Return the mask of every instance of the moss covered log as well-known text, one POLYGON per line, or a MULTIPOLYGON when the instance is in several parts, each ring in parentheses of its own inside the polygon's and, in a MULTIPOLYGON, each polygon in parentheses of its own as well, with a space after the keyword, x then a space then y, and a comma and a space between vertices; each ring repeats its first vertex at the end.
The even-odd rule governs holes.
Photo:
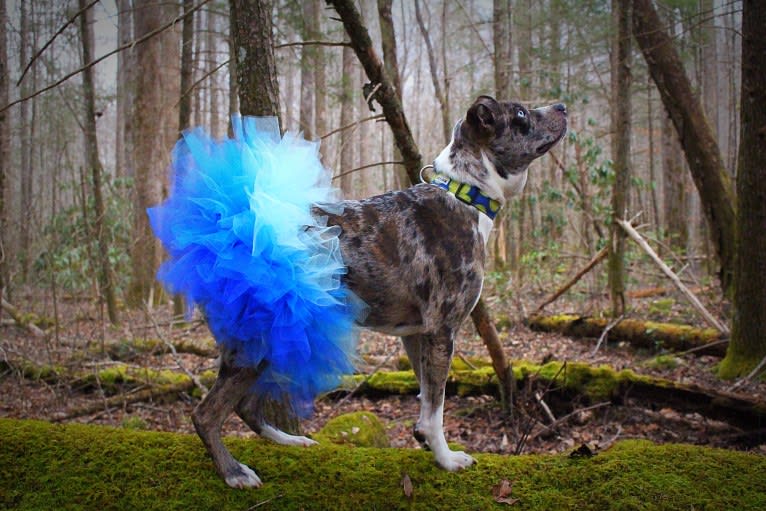
MULTIPOLYGON (((719 331, 712 328, 698 328, 686 325, 625 319, 615 325, 609 332, 609 340, 627 342, 636 347, 657 350, 684 351, 701 347, 698 353, 723 357, 726 353, 726 342, 718 342, 724 339, 719 331)), ((562 314, 549 316, 538 315, 527 318, 526 323, 533 330, 548 332, 555 332, 574 337, 598 338, 610 322, 609 319, 562 314)))
MULTIPOLYGON (((597 366, 576 362, 552 362, 542 365, 521 361, 513 361, 514 378, 519 389, 523 389, 531 378, 546 386, 552 381, 550 394, 559 395, 566 401, 578 396, 583 396, 593 403, 606 400, 619 404, 625 401, 649 407, 670 407, 687 412, 696 412, 711 418, 723 420, 749 431, 760 431, 766 424, 766 401, 758 400, 735 394, 707 389, 694 385, 638 374, 630 370, 616 370, 607 366, 597 366)), ((356 375, 346 379, 342 388, 371 396, 394 394, 414 394, 418 392, 418 386, 413 371, 378 372, 372 376, 356 375)), ((498 381, 490 365, 481 366, 482 362, 474 360, 477 369, 465 369, 465 365, 456 360, 447 382, 446 394, 469 395, 489 394, 498 396, 498 381)))
POLYGON ((478 465, 456 474, 437 469, 430 453, 419 450, 360 448, 324 444, 308 448, 279 447, 258 439, 227 439, 227 443, 237 458, 252 465, 264 479, 264 487, 257 490, 232 490, 217 475, 197 436, 80 425, 53 425, 43 422, 0 419, 0 508, 18 510, 81 509, 120 510, 128 509, 157 510, 214 509, 218 510, 277 509, 283 510, 434 509, 466 510, 506 508, 494 500, 492 489, 504 480, 512 481, 511 497, 519 500, 512 508, 522 510, 575 509, 724 509, 755 510, 766 509, 766 456, 684 445, 655 445, 642 441, 624 441, 591 458, 571 458, 566 455, 512 456, 477 454, 478 465), (407 498, 401 484, 404 474, 412 483, 412 495, 407 498))

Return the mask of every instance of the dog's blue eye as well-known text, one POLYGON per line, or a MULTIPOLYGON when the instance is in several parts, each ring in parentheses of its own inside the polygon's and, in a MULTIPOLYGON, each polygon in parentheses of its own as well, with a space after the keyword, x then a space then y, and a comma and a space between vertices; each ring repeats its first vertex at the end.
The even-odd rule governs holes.
POLYGON ((518 118, 523 119, 526 117, 526 113, 522 110, 518 110, 516 115, 517 115, 518 118))

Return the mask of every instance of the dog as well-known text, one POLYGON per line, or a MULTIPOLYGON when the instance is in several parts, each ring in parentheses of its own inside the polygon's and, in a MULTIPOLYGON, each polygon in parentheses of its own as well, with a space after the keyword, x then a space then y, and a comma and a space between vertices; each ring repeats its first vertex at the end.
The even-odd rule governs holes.
MULTIPOLYGON (((479 96, 455 126, 451 141, 436 158, 427 181, 402 191, 395 191, 363 200, 347 200, 330 206, 317 204, 312 214, 327 217, 327 225, 341 228, 340 246, 347 269, 345 283, 369 308, 361 326, 400 337, 420 385, 420 415, 413 434, 419 442, 432 451, 438 466, 453 472, 476 463, 469 454, 449 449, 443 430, 443 411, 445 388, 458 329, 479 300, 483 283, 485 248, 498 209, 525 187, 529 163, 548 152, 564 135, 567 125, 567 108, 561 103, 531 110, 515 102, 500 102, 488 96, 479 96)), ((317 443, 306 437, 286 434, 265 422, 262 397, 250 392, 263 367, 245 368, 234 366, 234 354, 223 351, 217 381, 193 412, 193 423, 219 473, 229 486, 237 488, 259 487, 263 483, 252 469, 236 460, 222 443, 221 425, 233 411, 255 432, 277 443, 304 447, 317 443)))

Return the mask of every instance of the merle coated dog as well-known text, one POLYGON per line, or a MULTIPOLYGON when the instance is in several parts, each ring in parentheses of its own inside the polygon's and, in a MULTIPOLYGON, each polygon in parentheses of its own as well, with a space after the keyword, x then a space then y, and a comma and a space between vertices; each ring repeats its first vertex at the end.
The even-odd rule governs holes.
MULTIPOLYGON (((341 250, 348 269, 345 282, 370 308, 362 326, 401 337, 420 385, 421 412, 414 433, 417 439, 432 451, 438 465, 453 472, 476 462, 469 454, 450 450, 443 432, 444 393, 457 331, 480 297, 484 272, 485 246, 497 211, 510 197, 523 191, 530 162, 544 154, 565 135, 567 121, 566 107, 561 103, 531 110, 512 102, 500 102, 488 96, 480 96, 453 129, 453 138, 433 162, 433 171, 424 184, 358 201, 344 201, 326 210, 317 204, 313 214, 328 216, 328 224, 341 227, 341 250)), ((251 392, 252 383, 258 378, 259 368, 238 368, 232 364, 232 354, 223 353, 218 380, 193 413, 194 426, 214 461, 217 471, 231 487, 258 487, 262 483, 253 470, 235 460, 221 441, 221 425, 234 410, 255 432, 280 444, 307 446, 316 442, 306 437, 289 435, 265 423, 262 400, 251 392)))

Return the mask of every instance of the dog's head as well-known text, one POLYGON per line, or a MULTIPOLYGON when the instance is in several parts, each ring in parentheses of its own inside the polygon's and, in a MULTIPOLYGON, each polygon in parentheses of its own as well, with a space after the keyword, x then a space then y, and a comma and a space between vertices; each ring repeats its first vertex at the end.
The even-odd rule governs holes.
POLYGON ((498 200, 504 200, 521 191, 526 181, 526 170, 530 163, 550 150, 565 135, 567 124, 566 106, 560 103, 531 110, 515 102, 500 102, 489 96, 479 96, 467 111, 465 118, 456 125, 450 145, 436 160, 437 170, 447 168, 453 171, 457 179, 466 179, 496 195, 498 200))

